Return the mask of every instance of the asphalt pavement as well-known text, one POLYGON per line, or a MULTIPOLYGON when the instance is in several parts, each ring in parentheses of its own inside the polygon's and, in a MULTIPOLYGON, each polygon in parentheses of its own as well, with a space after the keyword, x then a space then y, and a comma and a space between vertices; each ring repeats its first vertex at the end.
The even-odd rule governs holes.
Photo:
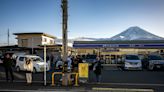
MULTIPOLYGON (((47 73, 47 86, 44 86, 43 80, 43 73, 39 73, 33 74, 33 84, 29 86, 27 84, 26 86, 25 73, 23 72, 14 72, 15 79, 13 83, 9 82, 9 83, 5 81, 5 75, 3 67, 0 67, 0 91, 26 91, 59 91, 66 92, 64 91, 70 92, 74 91, 75 92, 91 92, 98 88, 99 89, 103 88, 104 89, 114 88, 133 89, 150 89, 154 91, 155 92, 164 92, 164 71, 149 71, 145 70, 141 71, 124 71, 118 68, 119 69, 113 68, 109 68, 107 67, 102 70, 102 78, 101 83, 96 83, 95 80, 95 76, 93 72, 91 70, 89 73, 88 83, 81 83, 80 82, 79 87, 69 86, 67 87, 59 85, 57 86, 51 86, 51 77, 52 71, 48 72, 47 73)), ((129 92, 127 91, 119 91, 122 92, 129 92)), ((111 91, 107 90, 110 92, 114 92, 115 91, 111 91)))

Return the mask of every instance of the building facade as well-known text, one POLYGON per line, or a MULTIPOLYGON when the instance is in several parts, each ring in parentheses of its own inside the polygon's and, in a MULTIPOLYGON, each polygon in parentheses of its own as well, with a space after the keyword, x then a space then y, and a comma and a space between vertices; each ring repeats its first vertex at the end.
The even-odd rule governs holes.
POLYGON ((105 61, 107 63, 112 63, 114 59, 115 60, 117 61, 118 58, 125 54, 136 54, 140 55, 149 54, 163 54, 164 48, 164 40, 135 40, 131 41, 76 41, 73 43, 73 47, 75 50, 77 55, 83 55, 92 54, 101 56, 105 61))
POLYGON ((18 36, 16 38, 18 42, 18 47, 23 47, 36 48, 40 46, 38 45, 45 45, 43 44, 50 45, 54 45, 55 43, 55 37, 51 35, 45 33, 39 32, 35 32, 31 33, 14 33, 14 35, 18 36))

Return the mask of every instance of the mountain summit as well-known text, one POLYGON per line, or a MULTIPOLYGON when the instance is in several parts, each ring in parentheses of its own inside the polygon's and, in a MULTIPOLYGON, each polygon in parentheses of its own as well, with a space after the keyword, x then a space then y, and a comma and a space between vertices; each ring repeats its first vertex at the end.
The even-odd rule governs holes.
POLYGON ((110 40, 164 40, 164 38, 157 36, 151 33, 144 30, 139 27, 135 26, 136 27, 131 27, 117 35, 110 38, 110 40))

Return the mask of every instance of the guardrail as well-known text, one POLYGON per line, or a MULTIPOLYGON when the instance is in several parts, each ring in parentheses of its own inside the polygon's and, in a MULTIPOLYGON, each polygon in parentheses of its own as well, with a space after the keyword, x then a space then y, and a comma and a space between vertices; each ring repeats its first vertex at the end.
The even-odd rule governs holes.
MULTIPOLYGON (((55 81, 54 76, 57 75, 61 74, 63 76, 64 73, 60 72, 53 72, 52 75, 52 82, 51 86, 55 86, 55 81)), ((78 75, 80 74, 76 73, 70 73, 68 74, 75 75, 75 85, 73 86, 79 86, 78 83, 78 75)), ((67 80, 69 81, 69 85, 71 80, 67 80)))

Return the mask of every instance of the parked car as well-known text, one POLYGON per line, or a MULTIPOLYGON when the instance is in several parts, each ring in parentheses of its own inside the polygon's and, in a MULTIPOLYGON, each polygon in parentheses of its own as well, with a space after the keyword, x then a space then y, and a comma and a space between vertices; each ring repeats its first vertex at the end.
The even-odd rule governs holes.
POLYGON ((96 60, 97 55, 85 55, 87 56, 83 57, 83 61, 91 64, 95 62, 96 60))
POLYGON ((146 56, 142 61, 143 65, 143 67, 148 69, 149 70, 154 70, 156 68, 163 68, 164 66, 164 58, 160 55, 150 55, 146 56))
MULTIPOLYGON (((38 56, 30 55, 19 55, 16 60, 16 70, 19 71, 24 71, 25 70, 23 66, 25 62, 25 58, 29 58, 32 59, 33 65, 33 72, 43 72, 44 71, 44 67, 45 63, 44 63, 43 59, 38 56)), ((47 62, 46 64, 46 69, 48 72, 50 68, 47 62)))
POLYGON ((141 60, 140 60, 138 55, 125 55, 122 57, 122 61, 124 65, 123 66, 124 69, 127 70, 142 70, 142 64, 141 60))
POLYGON ((4 64, 3 63, 2 59, 0 57, 0 65, 4 64))

